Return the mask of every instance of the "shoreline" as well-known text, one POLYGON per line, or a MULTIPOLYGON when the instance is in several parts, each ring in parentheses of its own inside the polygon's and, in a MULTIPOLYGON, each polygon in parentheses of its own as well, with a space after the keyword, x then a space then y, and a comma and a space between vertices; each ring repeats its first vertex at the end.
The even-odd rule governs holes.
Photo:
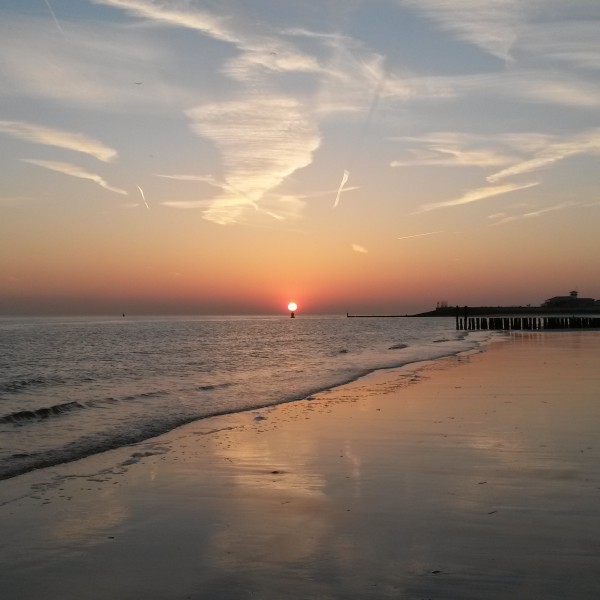
MULTIPOLYGON (((341 370, 329 376, 327 382, 313 383, 313 387, 306 385, 292 393, 282 394, 279 399, 272 398, 259 400, 253 405, 234 405, 222 408, 214 408, 209 412, 174 419, 154 425, 151 432, 148 428, 133 429, 118 439, 100 437, 92 444, 84 446, 77 444, 31 452, 15 452, 12 464, 0 463, 0 483, 26 474, 62 466, 121 448, 145 443, 197 421, 265 409, 275 406, 301 401, 309 396, 325 393, 363 378, 369 374, 412 365, 462 353, 486 344, 492 333, 467 332, 454 339, 439 339, 434 342, 436 351, 425 349, 433 343, 393 346, 388 349, 402 352, 406 348, 408 355, 394 359, 390 356, 380 359, 379 364, 359 367, 355 365, 345 372, 341 370), (459 348, 456 344, 464 344, 471 348, 459 348)), ((42 407, 32 410, 18 410, 0 417, 0 422, 19 426, 21 421, 41 421, 47 417, 51 420, 60 413, 68 412, 70 408, 84 409, 87 403, 74 400, 55 405, 42 407)))
POLYGON ((46 470, 47 485, 36 486, 35 472, 0 483, 0 516, 4 536, 0 548, 0 573, 9 597, 28 598, 331 598, 596 598, 600 593, 596 574, 600 565, 600 529, 596 506, 600 496, 600 447, 594 442, 600 411, 598 404, 600 335, 595 332, 547 332, 508 335, 478 351, 382 371, 300 401, 198 421, 142 443, 46 470))

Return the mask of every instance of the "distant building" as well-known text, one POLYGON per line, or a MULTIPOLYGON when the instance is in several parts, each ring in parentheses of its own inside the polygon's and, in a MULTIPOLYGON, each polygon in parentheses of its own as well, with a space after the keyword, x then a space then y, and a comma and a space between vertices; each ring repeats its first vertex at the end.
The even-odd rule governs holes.
POLYGON ((580 298, 577 291, 571 291, 568 296, 558 296, 547 299, 542 305, 542 307, 549 308, 578 308, 597 307, 600 303, 600 302, 592 298, 580 298))

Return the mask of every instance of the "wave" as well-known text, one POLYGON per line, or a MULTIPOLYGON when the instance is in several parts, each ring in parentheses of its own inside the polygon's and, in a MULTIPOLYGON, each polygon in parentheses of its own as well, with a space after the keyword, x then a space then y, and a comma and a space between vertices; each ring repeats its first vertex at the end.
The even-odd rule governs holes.
MULTIPOLYGON (((151 422, 140 424, 137 428, 119 432, 105 432, 86 437, 69 443, 62 447, 46 449, 42 451, 16 453, 11 455, 7 461, 0 461, 0 481, 8 479, 34 471, 76 461, 100 453, 145 441, 197 420, 240 412, 239 410, 225 410, 201 416, 182 416, 162 421, 151 422)), ((252 410, 257 407, 251 407, 243 410, 252 410)))
MULTIPOLYGON (((0 461, 0 481, 28 473, 40 469, 48 468, 75 461, 104 452, 139 443, 160 436, 186 424, 210 418, 246 412, 309 398, 315 394, 353 381, 380 369, 369 368, 354 372, 339 380, 333 385, 317 385, 273 402, 266 403, 260 402, 242 407, 233 407, 229 409, 216 410, 202 414, 190 414, 170 416, 162 419, 138 423, 133 429, 130 424, 127 429, 99 433, 81 438, 58 448, 52 448, 41 451, 15 453, 11 455, 8 461, 0 461)), ((84 404, 76 403, 85 408, 84 404)))
POLYGON ((54 416, 58 416, 71 411, 79 409, 86 409, 85 405, 76 401, 54 405, 50 407, 44 407, 33 410, 27 410, 14 412, 0 417, 0 424, 13 424, 18 425, 29 422, 45 419, 54 416))
POLYGON ((62 379, 55 378, 31 377, 33 378, 20 378, 0 384, 0 394, 7 393, 15 394, 24 392, 31 388, 47 387, 52 385, 65 383, 62 379))
MULTIPOLYGON (((141 399, 153 398, 168 395, 168 392, 164 390, 156 390, 156 391, 137 393, 139 394, 129 395, 124 397, 119 400, 121 401, 133 401, 141 399)), ((112 397, 108 400, 114 400, 112 397)))
POLYGON ((62 403, 48 407, 44 407, 31 410, 25 410, 13 412, 0 417, 0 424, 10 424, 22 426, 29 423, 33 423, 47 419, 51 417, 58 417, 77 410, 82 409, 101 407, 107 404, 117 404, 120 402, 127 402, 164 396, 169 393, 161 389, 156 391, 148 392, 125 396, 120 398, 109 397, 101 399, 89 400, 85 402, 73 401, 62 403))
MULTIPOLYGON (((407 364, 449 356, 476 349, 483 341, 482 336, 474 336, 469 343, 464 343, 461 335, 461 341, 455 340, 447 344, 407 346, 399 357, 395 352, 386 364, 367 368, 355 367, 337 372, 333 378, 329 377, 327 382, 318 380, 280 395, 278 399, 264 400, 225 409, 216 407, 201 414, 194 410, 185 410, 181 412, 159 415, 152 410, 142 421, 122 423, 115 429, 84 436, 59 447, 12 454, 8 459, 0 462, 0 480, 7 479, 33 471, 79 460, 96 454, 134 444, 159 436, 188 423, 222 415, 245 412, 283 403, 309 398, 315 394, 355 380, 374 371, 399 367, 407 364)), ((138 394, 80 402, 69 402, 45 409, 10 414, 0 418, 0 423, 25 423, 85 408, 93 408, 99 404, 133 401, 162 396, 169 393, 162 389, 138 394)), ((207 391, 230 387, 231 383, 211 385, 195 385, 196 390, 207 391)))
POLYGON ((210 391, 228 388, 233 384, 230 383, 221 383, 223 384, 202 385, 197 387, 198 392, 199 391, 210 391))
POLYGON ((315 394, 349 383, 380 369, 376 368, 368 368, 352 372, 329 385, 318 385, 269 403, 260 402, 247 406, 213 411, 202 414, 177 415, 148 422, 140 422, 136 426, 116 431, 104 432, 76 440, 58 448, 53 448, 28 453, 24 452, 11 455, 8 461, 0 461, 0 481, 28 473, 40 469, 48 468, 75 461, 104 452, 139 443, 164 434, 189 423, 215 417, 252 411, 279 404, 287 403, 309 398, 313 398, 315 394))

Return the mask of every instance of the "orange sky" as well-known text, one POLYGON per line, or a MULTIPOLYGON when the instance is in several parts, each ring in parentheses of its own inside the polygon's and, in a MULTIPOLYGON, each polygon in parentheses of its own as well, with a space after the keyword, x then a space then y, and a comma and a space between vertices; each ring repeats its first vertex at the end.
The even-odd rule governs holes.
POLYGON ((228 7, 226 16, 202 2, 172 2, 173 11, 148 1, 53 2, 54 16, 41 1, 23 0, 1 9, 0 51, 5 59, 0 68, 0 314, 269 314, 286 313, 289 300, 299 303, 299 314, 360 312, 405 314, 432 309, 439 300, 461 305, 536 304, 576 288, 582 296, 600 298, 599 205, 597 187, 600 134, 598 127, 600 43, 593 23, 600 11, 582 0, 567 4, 504 7, 486 0, 474 11, 469 1, 457 0, 449 12, 444 0, 384 0, 374 9, 370 3, 280 3, 277 15, 262 1, 228 7))

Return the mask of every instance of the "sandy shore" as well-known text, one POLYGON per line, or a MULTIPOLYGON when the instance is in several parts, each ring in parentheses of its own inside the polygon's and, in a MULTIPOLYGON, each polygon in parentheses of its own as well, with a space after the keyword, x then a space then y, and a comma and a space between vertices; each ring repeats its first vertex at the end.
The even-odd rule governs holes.
POLYGON ((521 334, 493 344, 484 352, 376 374, 314 398, 273 408, 198 422, 152 441, 0 483, 0 591, 6 599, 270 599, 489 599, 600 599, 600 333, 583 331, 521 334))

